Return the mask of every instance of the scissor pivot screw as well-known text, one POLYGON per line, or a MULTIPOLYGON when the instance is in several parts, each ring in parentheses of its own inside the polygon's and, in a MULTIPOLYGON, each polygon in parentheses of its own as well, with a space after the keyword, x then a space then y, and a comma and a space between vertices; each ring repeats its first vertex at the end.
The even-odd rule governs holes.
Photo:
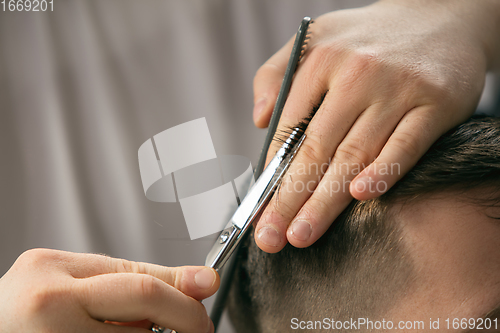
POLYGON ((225 231, 220 235, 219 242, 220 244, 224 244, 229 238, 230 234, 229 231, 225 231))

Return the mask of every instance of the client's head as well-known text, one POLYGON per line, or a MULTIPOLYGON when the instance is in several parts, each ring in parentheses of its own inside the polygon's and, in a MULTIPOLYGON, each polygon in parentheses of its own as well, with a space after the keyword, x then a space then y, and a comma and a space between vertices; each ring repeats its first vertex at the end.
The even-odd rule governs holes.
POLYGON ((407 175, 382 197, 366 201, 353 201, 322 238, 309 248, 299 249, 288 245, 278 254, 268 254, 259 250, 250 236, 247 242, 247 249, 241 251, 230 298, 230 314, 238 332, 283 332, 300 330, 313 331, 381 331, 393 324, 391 331, 466 331, 480 324, 481 318, 498 316, 500 301, 500 187, 500 119, 478 116, 441 137, 407 175), (453 326, 455 318, 470 320, 458 329, 453 326))

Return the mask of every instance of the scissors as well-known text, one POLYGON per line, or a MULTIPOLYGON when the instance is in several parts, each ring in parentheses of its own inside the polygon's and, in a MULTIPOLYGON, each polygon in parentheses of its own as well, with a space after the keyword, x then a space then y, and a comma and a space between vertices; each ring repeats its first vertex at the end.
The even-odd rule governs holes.
MULTIPOLYGON (((313 20, 309 17, 304 17, 299 27, 282 83, 272 115, 262 151, 254 176, 257 180, 251 188, 228 223, 220 234, 212 248, 207 255, 205 265, 220 271, 233 253, 249 230, 251 225, 259 216, 280 184, 295 156, 306 136, 302 128, 294 128, 267 167, 263 171, 270 144, 274 137, 280 117, 288 95, 296 68, 306 49, 307 42, 309 38, 308 29, 313 20)), ((225 300, 227 296, 234 267, 234 259, 224 271, 220 287, 210 316, 216 331, 224 306, 225 300)), ((165 328, 154 323, 151 331, 158 333, 163 333, 165 328)))
POLYGON ((282 180, 284 176, 306 136, 298 127, 293 131, 263 172, 254 185, 249 191, 234 214, 217 239, 207 256, 205 265, 215 269, 220 270, 239 243, 246 232, 265 207, 282 180))
POLYGON ((262 152, 254 175, 257 179, 226 226, 220 234, 212 248, 207 255, 205 265, 219 271, 231 255, 249 229, 250 225, 256 220, 269 201, 280 184, 284 176, 306 136, 303 129, 294 128, 281 147, 263 172, 262 171, 270 144, 273 138, 285 103, 290 89, 293 76, 298 63, 305 51, 306 44, 308 39, 308 27, 312 21, 310 17, 305 17, 300 24, 285 74, 275 106, 262 152))

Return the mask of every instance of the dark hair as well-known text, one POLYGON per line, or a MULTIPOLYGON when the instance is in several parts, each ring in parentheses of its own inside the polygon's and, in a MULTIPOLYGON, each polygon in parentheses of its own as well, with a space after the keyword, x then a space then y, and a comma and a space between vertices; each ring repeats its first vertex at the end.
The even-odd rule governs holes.
POLYGON ((364 201, 353 201, 335 221, 327 233, 313 245, 302 250, 289 245, 277 254, 267 254, 259 250, 250 236, 240 254, 229 301, 230 316, 238 332, 289 331, 291 318, 333 318, 340 320, 364 317, 379 318, 411 287, 416 275, 401 242, 401 232, 390 210, 396 203, 406 204, 425 199, 434 194, 452 192, 467 200, 469 191, 477 189, 485 189, 479 202, 476 195, 474 203, 486 205, 497 205, 500 200, 500 119, 482 116, 473 118, 442 136, 428 151, 408 174, 380 198, 364 201))

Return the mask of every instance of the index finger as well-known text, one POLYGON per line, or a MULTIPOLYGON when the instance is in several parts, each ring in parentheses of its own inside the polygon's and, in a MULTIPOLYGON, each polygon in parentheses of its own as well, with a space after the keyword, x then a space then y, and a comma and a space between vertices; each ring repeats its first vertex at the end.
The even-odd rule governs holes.
POLYGON ((74 278, 86 278, 102 274, 123 273, 136 273, 149 275, 157 278, 179 290, 185 294, 199 300, 206 298, 213 294, 217 290, 220 281, 217 273, 208 267, 196 266, 169 267, 141 262, 137 262, 114 258, 103 255, 93 254, 72 253, 68 252, 52 250, 46 250, 39 253, 39 260, 43 260, 57 264, 74 278), (210 283, 210 287, 202 288, 198 284, 205 286, 210 283))
POLYGON ((77 280, 74 285, 73 290, 80 303, 92 318, 99 320, 124 321, 134 321, 147 319, 160 325, 178 330, 182 332, 211 332, 212 325, 204 307, 200 302, 184 294, 170 285, 152 276, 144 274, 121 273, 105 274, 77 280))

